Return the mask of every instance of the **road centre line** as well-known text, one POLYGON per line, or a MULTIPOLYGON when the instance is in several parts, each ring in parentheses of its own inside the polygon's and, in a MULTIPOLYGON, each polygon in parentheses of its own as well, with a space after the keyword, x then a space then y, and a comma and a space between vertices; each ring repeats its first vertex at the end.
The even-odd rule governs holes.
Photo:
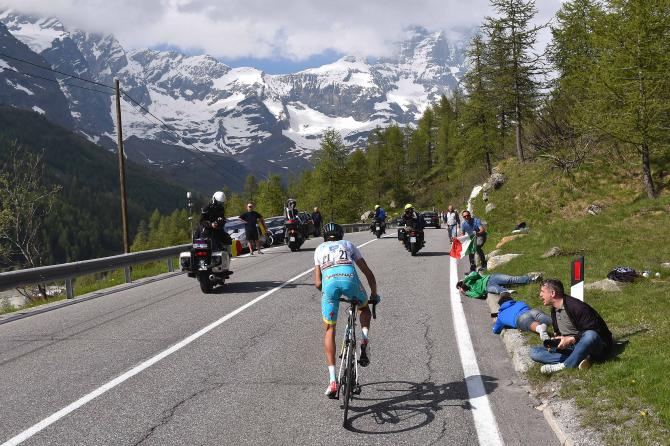
POLYGON ((463 307, 460 294, 456 287, 458 279, 458 260, 450 256, 450 297, 454 327, 457 343, 470 403, 473 408, 472 412, 480 446, 502 446, 503 442, 498 427, 496 419, 491 409, 484 384, 482 380, 463 307))
MULTIPOLYGON (((288 285, 313 271, 312 267, 240 307, 170 347, 101 386, 15 436, 5 442, 0 446, 14 446, 20 444, 67 415, 148 368, 170 355, 178 351, 238 314, 288 285)), ((373 239, 358 246, 359 249, 378 239, 373 239)))

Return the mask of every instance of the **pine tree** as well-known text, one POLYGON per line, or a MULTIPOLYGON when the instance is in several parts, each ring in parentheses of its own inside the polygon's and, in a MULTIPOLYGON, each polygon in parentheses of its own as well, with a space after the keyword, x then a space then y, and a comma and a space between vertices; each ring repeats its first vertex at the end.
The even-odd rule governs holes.
POLYGON ((489 38, 489 45, 493 45, 495 54, 507 56, 507 60, 499 67, 499 71, 492 71, 493 76, 499 80, 498 84, 512 99, 512 115, 514 120, 517 158, 522 163, 525 159, 522 140, 522 129, 525 122, 530 118, 535 107, 538 91, 536 76, 543 71, 537 57, 531 53, 537 39, 537 32, 542 28, 531 26, 530 22, 537 12, 534 0, 490 0, 493 8, 498 14, 497 18, 487 17, 483 27, 489 38))
POLYGON ((349 179, 346 170, 345 165, 347 157, 347 150, 339 133, 332 129, 327 129, 323 136, 320 150, 314 154, 315 169, 313 173, 314 181, 312 190, 319 191, 320 198, 323 199, 323 203, 324 217, 329 214, 336 219, 341 219, 341 213, 346 212, 342 207, 343 203, 342 199, 347 192, 348 188, 346 185, 349 179))
POLYGON ((464 104, 461 116, 462 130, 466 139, 469 158, 474 161, 478 159, 483 161, 489 174, 492 172, 492 155, 495 151, 492 142, 496 139, 495 130, 496 125, 494 111, 496 107, 496 101, 490 79, 486 76, 489 72, 485 66, 485 47, 481 35, 477 35, 473 39, 468 50, 468 56, 470 64, 470 69, 464 77, 464 85, 468 93, 468 101, 464 104))
POLYGON ((670 115, 670 33, 670 2, 641 0, 610 0, 606 9, 609 13, 602 19, 602 26, 597 28, 596 38, 599 54, 598 61, 593 74, 596 80, 589 103, 593 111, 590 123, 601 132, 634 149, 641 159, 642 179, 648 198, 656 198, 657 192, 652 173, 651 163, 654 153, 667 153, 669 144, 668 119, 670 115))
POLYGON ((258 193, 258 183, 254 175, 247 175, 244 186, 243 190, 242 199, 248 202, 253 202, 258 193))

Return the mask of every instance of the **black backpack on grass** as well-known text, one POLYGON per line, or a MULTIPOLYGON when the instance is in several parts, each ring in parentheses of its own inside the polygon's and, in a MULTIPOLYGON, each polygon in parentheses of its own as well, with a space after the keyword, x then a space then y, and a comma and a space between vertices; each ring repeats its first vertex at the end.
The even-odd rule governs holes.
POLYGON ((607 277, 612 280, 619 282, 633 282, 637 276, 636 272, 633 268, 627 267, 617 267, 608 273, 607 277))

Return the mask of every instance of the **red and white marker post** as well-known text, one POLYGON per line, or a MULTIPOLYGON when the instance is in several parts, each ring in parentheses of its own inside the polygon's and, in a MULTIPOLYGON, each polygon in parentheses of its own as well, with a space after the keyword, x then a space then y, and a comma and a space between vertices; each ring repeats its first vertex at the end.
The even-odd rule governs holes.
POLYGON ((570 295, 584 302, 584 256, 572 261, 571 274, 571 288, 570 295))

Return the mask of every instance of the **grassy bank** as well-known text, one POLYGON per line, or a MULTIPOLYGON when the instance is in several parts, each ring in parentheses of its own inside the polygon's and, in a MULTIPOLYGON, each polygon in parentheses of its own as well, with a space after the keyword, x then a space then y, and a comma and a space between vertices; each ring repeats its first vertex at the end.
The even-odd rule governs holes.
MULTIPOLYGON (((502 246, 502 253, 518 253, 523 255, 493 272, 520 274, 530 271, 543 271, 546 277, 557 277, 569 286, 570 261, 580 255, 585 257, 587 283, 603 279, 615 266, 630 266, 638 271, 649 270, 661 273, 661 278, 640 279, 617 293, 586 290, 584 299, 603 316, 617 340, 628 342, 622 353, 604 363, 596 364, 588 371, 567 371, 548 377, 541 375, 537 365, 528 376, 539 387, 550 381, 561 384, 560 396, 574 399, 583 412, 582 423, 602 432, 608 444, 667 444, 670 436, 670 347, 664 330, 670 311, 670 270, 661 268, 661 262, 670 262, 670 197, 667 186, 658 200, 645 199, 637 174, 607 162, 585 166, 571 177, 549 169, 546 165, 529 163, 521 166, 509 160, 499 167, 508 179, 501 189, 489 192, 489 201, 497 207, 487 215, 481 195, 475 202, 475 214, 488 221, 490 237, 484 251, 491 252, 502 237, 510 235, 516 224, 526 221, 531 232, 502 246), (543 259, 542 255, 553 246, 560 247, 565 255, 543 259), (599 215, 588 215, 585 208, 595 203, 604 209, 599 215)), ((520 297, 536 308, 542 305, 538 297, 539 285, 519 289, 520 297)), ((530 342, 539 343, 535 337, 529 337, 530 342)))

